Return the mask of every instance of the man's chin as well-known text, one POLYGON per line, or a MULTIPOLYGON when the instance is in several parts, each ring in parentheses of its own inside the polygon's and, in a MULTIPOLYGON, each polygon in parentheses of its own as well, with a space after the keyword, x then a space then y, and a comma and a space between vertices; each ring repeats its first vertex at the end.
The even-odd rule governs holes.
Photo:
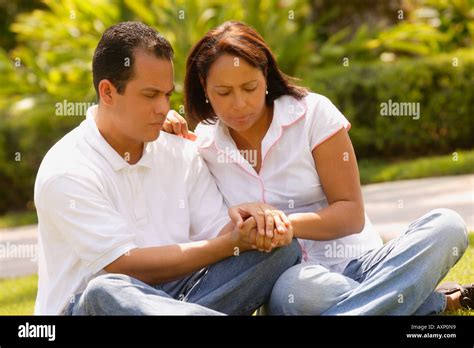
POLYGON ((143 141, 146 142, 152 142, 158 139, 160 135, 161 131, 162 130, 159 130, 149 134, 148 137, 143 141))

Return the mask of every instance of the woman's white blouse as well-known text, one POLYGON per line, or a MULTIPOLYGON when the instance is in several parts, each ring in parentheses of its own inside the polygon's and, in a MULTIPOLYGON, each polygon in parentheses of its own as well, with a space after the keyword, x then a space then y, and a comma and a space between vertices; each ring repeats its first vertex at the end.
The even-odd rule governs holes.
MULTIPOLYGON (((196 130, 198 147, 228 205, 231 206, 246 202, 257 201, 266 202, 287 213, 315 212, 327 206, 327 200, 320 182, 312 154, 312 150, 342 129, 350 130, 350 123, 332 103, 329 99, 319 94, 310 93, 299 101, 291 96, 286 95, 274 100, 274 112, 271 124, 262 142, 262 163, 260 173, 256 172, 251 164, 255 159, 252 153, 239 152, 225 125, 219 121, 212 125, 199 124, 196 130)), ((320 264, 340 273, 350 261, 366 251, 382 246, 382 240, 373 229, 366 215, 366 225, 361 233, 330 241, 299 240, 303 250, 304 261, 320 264)))

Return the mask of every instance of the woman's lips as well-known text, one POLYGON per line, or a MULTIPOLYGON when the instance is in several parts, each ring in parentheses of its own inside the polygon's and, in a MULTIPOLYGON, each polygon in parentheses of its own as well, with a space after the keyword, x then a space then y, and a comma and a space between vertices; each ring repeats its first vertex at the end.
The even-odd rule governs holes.
POLYGON ((250 118, 252 114, 249 114, 247 115, 233 118, 234 121, 237 122, 241 123, 246 121, 250 118))

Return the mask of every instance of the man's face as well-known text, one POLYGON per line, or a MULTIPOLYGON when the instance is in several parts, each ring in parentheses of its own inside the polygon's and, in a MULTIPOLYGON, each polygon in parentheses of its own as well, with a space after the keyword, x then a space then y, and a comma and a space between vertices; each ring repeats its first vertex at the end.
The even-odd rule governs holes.
POLYGON ((174 89, 174 78, 173 65, 170 60, 159 58, 143 50, 138 50, 133 53, 135 58, 134 65, 134 75, 127 83, 123 94, 114 93, 114 101, 111 107, 114 128, 131 141, 140 143, 153 141, 157 139, 161 130, 167 114, 170 109, 170 97, 174 89))

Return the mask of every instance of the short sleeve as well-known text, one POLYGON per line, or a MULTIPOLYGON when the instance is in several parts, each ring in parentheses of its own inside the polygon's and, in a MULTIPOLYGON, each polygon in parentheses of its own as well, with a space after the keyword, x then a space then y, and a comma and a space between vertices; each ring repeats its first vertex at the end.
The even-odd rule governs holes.
POLYGON ((63 237, 93 275, 101 270, 126 252, 137 247, 134 242, 135 236, 132 227, 128 225, 124 218, 116 211, 111 203, 92 181, 81 177, 60 176, 46 181, 39 195, 40 208, 46 219, 39 222, 52 224, 48 229, 57 231, 58 235, 63 237))
POLYGON ((190 175, 188 179, 188 191, 190 214, 190 239, 194 241, 205 240, 215 238, 226 224, 230 221, 228 214, 228 209, 221 193, 217 187, 215 180, 201 156, 197 152, 192 161, 190 171, 190 175))
POLYGON ((330 138, 342 129, 349 130, 351 126, 349 122, 345 117, 328 98, 318 95, 316 102, 312 106, 313 110, 308 110, 309 119, 308 121, 310 129, 309 130, 309 138, 311 150, 330 138))

